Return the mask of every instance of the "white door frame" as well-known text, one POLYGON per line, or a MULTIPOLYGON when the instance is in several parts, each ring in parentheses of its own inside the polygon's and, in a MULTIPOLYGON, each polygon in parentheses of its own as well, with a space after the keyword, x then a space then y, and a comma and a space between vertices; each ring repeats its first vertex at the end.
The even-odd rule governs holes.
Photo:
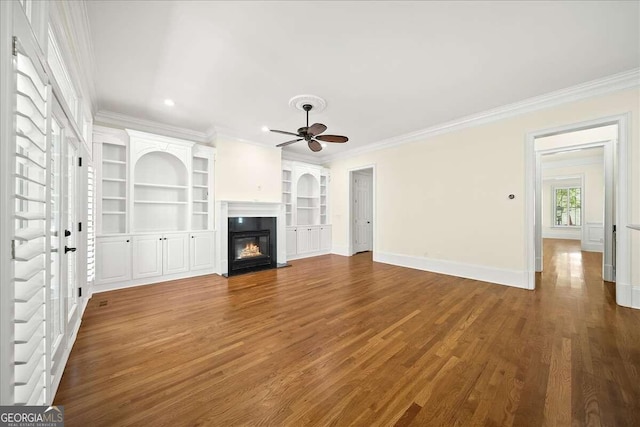
MULTIPOLYGON (((618 125, 617 149, 615 154, 617 162, 616 177, 617 185, 615 189, 615 222, 617 230, 616 239, 616 303, 622 306, 640 308, 640 291, 633 297, 630 281, 631 275, 630 230, 627 226, 630 215, 629 195, 630 167, 630 161, 628 144, 630 120, 630 113, 626 113, 532 132, 525 135, 525 257, 527 288, 531 290, 535 289, 535 278, 536 256, 535 250, 536 228, 537 224, 535 220, 537 175, 535 145, 533 141, 537 138, 608 125, 618 125)), ((612 231, 605 230, 605 234, 612 231)))
MULTIPOLYGON (((614 141, 607 140, 534 151, 536 158, 536 170, 535 231, 536 235, 535 260, 535 272, 541 272, 543 265, 542 222, 542 174, 541 155, 559 153, 571 150, 603 147, 603 172, 605 187, 603 206, 604 206, 604 216, 603 221, 604 233, 602 278, 606 281, 615 282, 613 264, 613 236, 612 232, 614 221, 613 197, 615 189, 613 176, 615 172, 613 158, 615 151, 614 141)), ((581 244, 584 239, 584 232, 586 225, 584 221, 584 210, 581 211, 581 244)), ((580 174, 577 178, 581 180, 582 194, 582 200, 586 200, 586 191, 584 187, 584 174, 580 174)))
POLYGON ((353 226, 353 219, 354 215, 352 202, 353 198, 353 177, 354 173, 360 171, 368 169, 372 169, 372 219, 373 223, 372 232, 373 237, 372 248, 373 257, 375 260, 375 256, 377 237, 377 222, 376 183, 376 164, 371 164, 354 168, 348 169, 349 183, 348 197, 347 201, 349 209, 349 217, 347 229, 348 239, 348 256, 351 256, 355 254, 353 242, 353 237, 354 233, 353 226))

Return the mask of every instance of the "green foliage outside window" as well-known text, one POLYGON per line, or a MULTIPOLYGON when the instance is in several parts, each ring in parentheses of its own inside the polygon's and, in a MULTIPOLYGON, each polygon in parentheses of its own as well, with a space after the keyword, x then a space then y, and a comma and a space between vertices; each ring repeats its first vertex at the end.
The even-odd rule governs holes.
POLYGON ((569 187, 565 188, 555 188, 555 226, 581 226, 581 187, 569 187))

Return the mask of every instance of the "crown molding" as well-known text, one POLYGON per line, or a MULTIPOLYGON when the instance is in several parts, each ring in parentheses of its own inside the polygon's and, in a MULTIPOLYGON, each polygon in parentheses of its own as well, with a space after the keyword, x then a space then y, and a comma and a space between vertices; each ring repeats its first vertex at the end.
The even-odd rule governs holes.
POLYGON ((88 13, 85 2, 68 1, 51 2, 51 25, 59 45, 61 52, 69 73, 74 76, 74 80, 80 82, 81 88, 76 88, 85 99, 93 112, 97 112, 97 95, 94 78, 96 74, 96 66, 88 13))
POLYGON ((340 159, 352 157, 365 153, 421 140, 471 127, 489 123, 559 105, 587 98, 640 86, 640 67, 605 77, 528 99, 450 121, 417 131, 382 140, 368 144, 364 147, 351 149, 344 152, 322 158, 323 163, 340 159))
POLYGON ((103 110, 99 110, 95 116, 94 121, 98 124, 106 125, 153 133, 169 137, 184 139, 196 142, 210 145, 211 141, 208 134, 180 127, 173 126, 153 121, 131 117, 127 115, 103 110))

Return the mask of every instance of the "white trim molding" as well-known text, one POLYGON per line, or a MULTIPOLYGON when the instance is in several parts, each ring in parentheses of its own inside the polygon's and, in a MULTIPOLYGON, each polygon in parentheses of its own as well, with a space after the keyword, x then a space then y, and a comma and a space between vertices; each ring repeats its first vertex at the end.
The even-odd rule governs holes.
POLYGON ((535 289, 535 273, 538 268, 540 246, 536 243, 541 224, 536 219, 536 198, 539 197, 541 179, 537 176, 540 170, 540 151, 535 151, 535 139, 542 137, 614 124, 618 125, 617 139, 605 145, 605 185, 613 187, 614 173, 616 185, 613 191, 605 191, 605 221, 604 244, 605 248, 612 247, 612 232, 607 228, 614 223, 617 228, 615 253, 617 258, 612 260, 612 250, 606 249, 603 266, 603 277, 607 280, 616 280, 616 301, 619 306, 636 307, 636 302, 630 285, 631 265, 630 230, 627 226, 631 210, 629 189, 631 178, 631 158, 628 154, 629 150, 630 120, 631 113, 627 113, 590 120, 527 133, 524 140, 525 151, 525 260, 528 289, 535 289), (615 174, 612 168, 614 155, 616 159, 615 174), (607 219, 613 216, 613 211, 615 211, 615 217, 612 221, 607 219), (612 193, 615 193, 615 209, 614 204, 612 193), (613 275, 613 265, 615 265, 615 279, 613 275))
POLYGON ((154 121, 136 118, 127 115, 104 110, 100 110, 96 114, 94 119, 95 123, 114 127, 134 129, 139 131, 148 132, 169 137, 184 139, 200 143, 212 145, 210 136, 206 133, 160 123, 154 121))
POLYGON ((215 204, 216 233, 214 255, 215 253, 214 266, 215 272, 220 275, 226 275, 228 271, 228 218, 239 217, 277 217, 276 227, 277 263, 282 264, 286 263, 287 259, 286 250, 286 235, 285 204, 277 202, 226 201, 217 201, 215 204))
POLYGON ((378 251, 373 254, 373 261, 431 272, 476 280, 491 283, 525 289, 527 289, 527 280, 526 271, 510 270, 478 265, 468 264, 445 260, 433 259, 387 252, 382 252, 378 251))
POLYGON ((379 141, 370 143, 363 147, 354 149, 334 155, 326 156, 321 159, 324 163, 339 159, 351 157, 369 152, 427 139, 436 136, 467 128, 489 123, 516 116, 591 97, 640 86, 640 67, 563 89, 527 99, 475 114, 467 116, 420 130, 379 141))

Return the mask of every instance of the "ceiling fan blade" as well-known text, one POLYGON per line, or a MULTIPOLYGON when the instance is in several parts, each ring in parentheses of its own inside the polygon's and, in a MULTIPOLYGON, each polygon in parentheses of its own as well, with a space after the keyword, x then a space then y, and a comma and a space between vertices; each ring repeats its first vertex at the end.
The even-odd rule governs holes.
POLYGON ((326 131, 327 127, 323 124, 319 123, 314 124, 308 128, 307 132, 312 135, 315 136, 320 134, 325 131, 326 131))
POLYGON ((289 145, 302 140, 302 138, 298 139, 297 139, 289 141, 276 145, 276 147, 281 147, 289 145))
POLYGON ((309 142, 308 140, 308 145, 311 150, 311 151, 316 152, 323 150, 321 145, 318 141, 314 140, 310 140, 309 142))
POLYGON ((336 135, 320 135, 316 137, 317 139, 325 142, 338 143, 344 143, 348 141, 348 137, 344 136, 336 135))
POLYGON ((296 136, 300 136, 299 134, 286 131, 276 130, 272 129, 268 129, 271 131, 269 132, 274 132, 283 134, 296 136))

